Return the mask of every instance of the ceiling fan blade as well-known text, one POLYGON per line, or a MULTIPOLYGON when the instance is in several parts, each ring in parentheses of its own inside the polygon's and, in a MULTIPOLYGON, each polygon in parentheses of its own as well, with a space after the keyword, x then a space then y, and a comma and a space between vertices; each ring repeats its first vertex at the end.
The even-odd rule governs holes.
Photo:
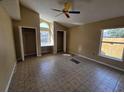
POLYGON ((54 9, 51 10, 55 11, 62 12, 62 10, 54 9))
POLYGON ((63 14, 63 13, 64 12, 60 13, 54 17, 57 17, 63 14))
POLYGON ((65 16, 68 18, 70 18, 69 14, 66 12, 64 12, 65 16))
POLYGON ((69 11, 69 13, 76 14, 80 14, 80 11, 69 11))

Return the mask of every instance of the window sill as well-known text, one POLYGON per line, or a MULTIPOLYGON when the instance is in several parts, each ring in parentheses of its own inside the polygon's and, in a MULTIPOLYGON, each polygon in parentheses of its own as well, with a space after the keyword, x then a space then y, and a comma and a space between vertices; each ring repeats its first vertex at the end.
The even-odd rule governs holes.
POLYGON ((45 46, 40 46, 43 47, 51 47, 55 45, 43 45, 45 46))
POLYGON ((101 58, 102 57, 110 59, 121 62, 123 62, 123 60, 116 58, 104 55, 100 53, 98 54, 101 58))

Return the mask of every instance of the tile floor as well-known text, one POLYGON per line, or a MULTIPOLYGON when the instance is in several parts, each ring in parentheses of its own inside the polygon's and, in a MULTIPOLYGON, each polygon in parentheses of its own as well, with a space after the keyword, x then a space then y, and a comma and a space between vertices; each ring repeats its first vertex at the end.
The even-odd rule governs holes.
POLYGON ((117 91, 119 92, 123 91, 124 93, 124 73, 110 68, 93 62, 86 59, 82 59, 82 62, 78 64, 73 63, 70 59, 71 59, 71 57, 59 54, 60 55, 52 55, 40 57, 34 57, 28 58, 23 62, 18 63, 16 69, 16 70, 12 79, 9 90, 11 92, 40 92, 38 91, 45 92, 74 92, 72 91, 79 92, 105 92, 117 91))

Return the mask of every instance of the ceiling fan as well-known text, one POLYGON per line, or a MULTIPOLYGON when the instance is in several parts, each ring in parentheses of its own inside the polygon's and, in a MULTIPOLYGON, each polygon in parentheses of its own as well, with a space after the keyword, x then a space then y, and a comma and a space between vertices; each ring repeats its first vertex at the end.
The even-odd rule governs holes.
POLYGON ((60 14, 64 14, 67 18, 70 18, 70 15, 68 14, 80 14, 80 11, 70 11, 70 10, 72 7, 72 3, 68 1, 64 3, 64 9, 61 10, 57 9, 51 9, 54 11, 61 12, 57 15, 56 16, 56 17, 62 15, 60 14))

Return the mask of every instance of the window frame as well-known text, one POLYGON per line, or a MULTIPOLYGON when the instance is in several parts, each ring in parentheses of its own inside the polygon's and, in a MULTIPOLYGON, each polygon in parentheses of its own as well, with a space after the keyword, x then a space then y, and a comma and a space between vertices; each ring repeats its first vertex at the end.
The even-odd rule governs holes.
MULTIPOLYGON (((50 42, 47 43, 46 45, 42 45, 42 42, 41 43, 40 45, 41 47, 52 46, 52 44, 50 44, 50 42)), ((48 32, 49 33, 48 40, 50 40, 50 32, 47 31, 40 31, 40 34, 42 34, 42 32, 48 32)), ((40 39, 42 38, 40 37, 40 39)), ((41 41, 43 41, 41 40, 41 41)))
POLYGON ((40 47, 41 47, 54 46, 52 43, 51 38, 52 33, 51 30, 51 24, 45 21, 41 21, 43 22, 39 22, 41 23, 39 24, 44 23, 48 24, 49 28, 46 28, 40 27, 40 35, 42 31, 44 32, 46 32, 44 31, 49 32, 49 37, 48 37, 50 42, 47 44, 42 46, 41 39, 41 34, 40 37, 40 47))
MULTIPOLYGON (((123 50, 122 59, 117 58, 105 55, 104 56, 101 52, 102 44, 103 40, 102 42, 103 38, 103 33, 105 29, 101 29, 101 30, 100 34, 101 32, 100 38, 99 51, 98 56, 99 56, 110 59, 117 61, 123 62, 124 60, 124 48, 123 50)), ((118 29, 116 28, 105 28, 108 29, 118 29)), ((118 44, 121 42, 116 42, 118 44)), ((122 28, 124 27, 119 27, 122 28)))
POLYGON ((44 23, 48 25, 48 28, 44 27, 41 27, 40 25, 40 30, 50 30, 50 26, 48 22, 42 21, 43 22, 39 22, 41 23, 39 24, 44 23))

